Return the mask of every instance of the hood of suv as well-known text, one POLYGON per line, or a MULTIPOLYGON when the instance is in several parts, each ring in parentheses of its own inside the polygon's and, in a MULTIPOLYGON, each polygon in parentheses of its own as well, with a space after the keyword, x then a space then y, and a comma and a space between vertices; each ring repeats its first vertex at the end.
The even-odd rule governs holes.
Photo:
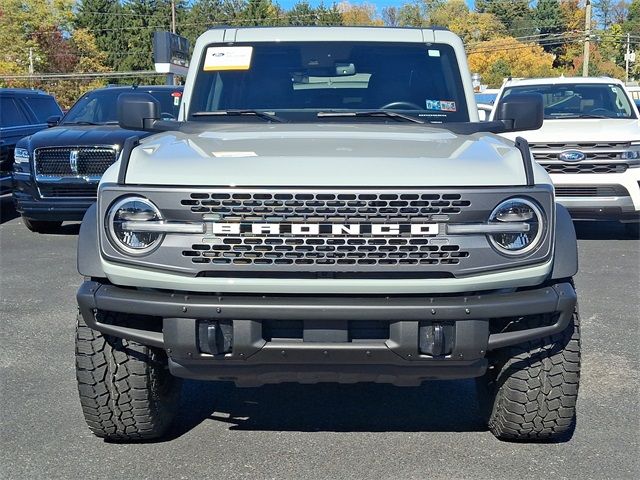
POLYGON ((28 145, 31 151, 37 148, 44 147, 94 146, 116 145, 121 146, 126 138, 133 136, 145 136, 149 135, 148 133, 121 129, 118 125, 99 125, 95 126, 87 125, 67 125, 62 125, 43 130, 31 136, 28 140, 28 145))
POLYGON ((185 186, 440 186, 522 185, 526 182, 521 153, 511 143, 491 134, 457 135, 445 129, 410 125, 362 124, 322 124, 270 125, 253 124, 207 126, 207 130, 189 132, 168 132, 147 138, 132 154, 127 170, 126 183, 185 186))
POLYGON ((518 136, 524 137, 531 143, 570 143, 617 142, 640 141, 640 121, 636 119, 556 119, 554 120, 545 120, 541 128, 534 131, 501 134, 506 138, 513 139, 518 136))

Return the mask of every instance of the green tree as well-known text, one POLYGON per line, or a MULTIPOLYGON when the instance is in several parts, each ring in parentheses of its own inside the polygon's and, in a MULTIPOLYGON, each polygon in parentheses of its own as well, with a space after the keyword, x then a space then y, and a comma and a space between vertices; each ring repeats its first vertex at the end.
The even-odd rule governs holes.
POLYGON ((508 1, 502 0, 476 0, 476 11, 479 13, 490 13, 496 16, 501 23, 505 25, 509 33, 515 37, 529 35, 534 32, 535 27, 532 12, 529 6, 530 0, 512 0, 508 1))
POLYGON ((114 70, 119 70, 123 57, 127 52, 126 36, 122 34, 126 25, 123 13, 123 9, 119 0, 79 0, 74 21, 75 27, 85 29, 95 36, 96 47, 106 54, 106 64, 114 70))

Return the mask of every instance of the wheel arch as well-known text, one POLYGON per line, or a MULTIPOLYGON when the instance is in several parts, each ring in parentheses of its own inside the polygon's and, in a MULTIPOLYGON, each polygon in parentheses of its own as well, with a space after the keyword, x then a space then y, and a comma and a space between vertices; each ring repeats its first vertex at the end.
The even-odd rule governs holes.
POLYGON ((106 276, 102 268, 98 243, 98 227, 96 202, 89 207, 84 216, 80 229, 77 247, 77 269, 80 274, 87 277, 98 278, 105 278, 106 276))
POLYGON ((553 267, 551 275, 551 279, 555 280, 569 278, 573 277, 578 271, 578 257, 577 240, 575 230, 572 219, 567 209, 563 206, 556 203, 556 216, 555 243, 553 263, 553 267))

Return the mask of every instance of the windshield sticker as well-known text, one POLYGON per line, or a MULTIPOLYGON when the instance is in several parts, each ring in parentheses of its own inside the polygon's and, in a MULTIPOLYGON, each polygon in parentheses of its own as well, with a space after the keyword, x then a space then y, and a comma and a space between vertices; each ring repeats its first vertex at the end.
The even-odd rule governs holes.
POLYGON ((212 152, 214 157, 223 158, 235 158, 252 157, 256 157, 258 156, 256 152, 246 151, 247 152, 237 151, 223 151, 219 152, 212 152))
POLYGON ((428 55, 431 57, 440 57, 440 52, 439 50, 429 49, 428 51, 428 55))
POLYGON ((457 111, 455 101, 437 100, 426 100, 426 109, 436 111, 455 112, 457 111))
POLYGON ((203 70, 206 71, 245 70, 249 70, 251 63, 253 47, 249 46, 240 46, 236 47, 209 47, 206 52, 203 70))

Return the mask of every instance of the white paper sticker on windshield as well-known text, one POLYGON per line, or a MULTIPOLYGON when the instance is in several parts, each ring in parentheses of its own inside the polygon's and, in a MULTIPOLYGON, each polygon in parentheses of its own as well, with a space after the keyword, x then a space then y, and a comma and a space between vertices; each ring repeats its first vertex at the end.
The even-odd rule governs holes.
POLYGON ((249 70, 251 63, 253 47, 249 46, 239 46, 235 47, 209 47, 206 52, 203 70, 208 71, 239 70, 249 70))
POLYGON ((258 153, 250 151, 242 152, 244 151, 222 151, 218 152, 211 152, 216 157, 237 158, 246 157, 256 157, 258 153))

